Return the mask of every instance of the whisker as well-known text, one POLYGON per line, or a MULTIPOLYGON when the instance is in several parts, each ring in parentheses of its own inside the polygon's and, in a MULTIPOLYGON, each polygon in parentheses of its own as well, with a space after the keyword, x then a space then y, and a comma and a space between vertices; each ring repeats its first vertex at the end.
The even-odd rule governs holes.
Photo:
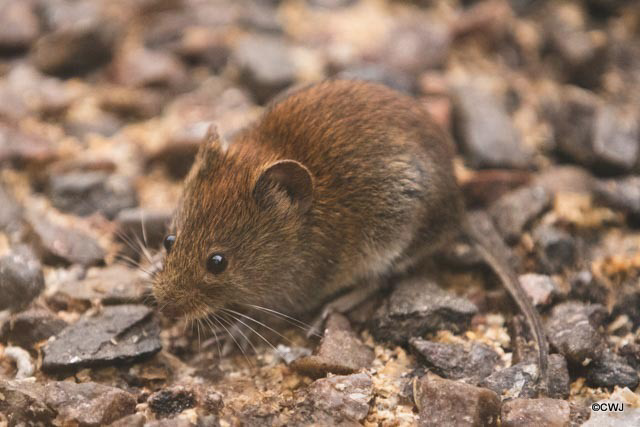
MULTIPOLYGON (((244 333, 240 327, 236 324, 234 324, 224 317, 223 313, 220 313, 220 319, 224 319, 228 322, 231 327, 235 327, 237 330, 247 342, 251 347, 255 354, 259 354, 256 348, 251 341, 244 333)), ((228 313, 226 314, 229 315, 233 321, 241 323, 245 325, 246 326, 244 323, 228 313)))
POLYGON ((216 316, 214 319, 219 325, 223 327, 227 333, 238 347, 249 365, 249 366, 253 366, 252 362, 251 362, 247 356, 245 351, 233 335, 224 325, 221 320, 222 320, 222 316, 216 316))
MULTIPOLYGON (((285 314, 272 309, 251 304, 243 304, 243 305, 254 308, 273 315, 280 318, 285 321, 286 321, 290 324, 303 330, 306 332, 312 328, 312 326, 292 317, 285 314)), ((315 332, 311 335, 321 338, 322 336, 315 332)))
MULTIPOLYGON (((248 328, 254 333, 258 336, 273 349, 276 353, 280 354, 280 351, 269 341, 261 334, 252 327, 240 319, 234 316, 230 313, 226 313, 229 315, 235 320, 239 322, 248 328)), ((222 310, 226 311, 224 308, 222 310)))
POLYGON ((257 319, 251 317, 244 314, 230 309, 226 308, 222 310, 224 310, 228 312, 234 313, 235 315, 240 316, 256 323, 259 325, 264 327, 273 332, 285 340, 289 342, 291 342, 291 340, 266 324, 257 320, 257 319))
MULTIPOLYGON (((206 316, 202 318, 208 325, 211 331, 213 332, 218 350, 219 355, 219 359, 222 359, 222 353, 220 345, 220 342, 217 334, 216 329, 211 320, 208 316, 206 316)), ((213 317, 214 316, 216 315, 212 313, 213 317)))

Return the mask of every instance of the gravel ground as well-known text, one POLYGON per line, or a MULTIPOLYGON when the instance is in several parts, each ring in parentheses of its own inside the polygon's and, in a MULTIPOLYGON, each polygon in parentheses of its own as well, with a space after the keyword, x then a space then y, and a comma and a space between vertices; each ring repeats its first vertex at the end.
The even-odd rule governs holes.
POLYGON ((638 1, 434 0, 0 0, 0 425, 158 426, 297 425, 369 425, 636 426, 640 424, 640 8, 638 1), (542 314, 551 349, 549 397, 536 398, 533 380, 537 370, 528 331, 507 294, 475 253, 460 240, 417 273, 347 315, 330 316, 322 338, 306 338, 300 322, 269 317, 260 335, 247 330, 245 354, 232 345, 222 350, 215 331, 158 315, 149 292, 150 276, 184 178, 210 122, 216 122, 225 138, 258 117, 267 102, 287 87, 334 76, 378 81, 416 97, 453 136, 457 144, 456 173, 470 208, 487 211, 508 247, 525 289, 542 314), (624 404, 624 411, 596 411, 600 404, 624 404))

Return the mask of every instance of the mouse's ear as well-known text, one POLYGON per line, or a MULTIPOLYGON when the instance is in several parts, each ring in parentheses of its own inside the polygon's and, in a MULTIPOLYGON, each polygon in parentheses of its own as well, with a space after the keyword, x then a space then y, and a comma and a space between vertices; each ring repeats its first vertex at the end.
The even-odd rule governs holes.
POLYGON ((311 206, 313 198, 313 181, 310 171, 302 164, 294 160, 281 160, 270 165, 260 174, 253 191, 255 198, 260 202, 264 202, 271 196, 270 193, 275 186, 285 191, 291 201, 297 205, 301 212, 306 212, 311 206))
POLYGON ((218 154, 223 151, 222 141, 218 132, 217 126, 213 123, 209 123, 206 133, 202 142, 199 147, 198 156, 204 160, 211 156, 214 156, 218 154))

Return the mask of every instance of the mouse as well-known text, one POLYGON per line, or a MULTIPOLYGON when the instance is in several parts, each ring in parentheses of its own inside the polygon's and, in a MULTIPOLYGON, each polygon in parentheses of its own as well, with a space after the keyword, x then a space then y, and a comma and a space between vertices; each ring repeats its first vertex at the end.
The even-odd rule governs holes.
POLYGON ((539 390, 545 391, 549 349, 539 315, 507 262, 509 254, 501 239, 496 239, 487 215, 468 214, 453 170, 454 144, 447 132, 440 128, 416 99, 374 82, 332 79, 291 90, 269 104, 260 118, 225 142, 212 126, 197 154, 184 186, 170 229, 163 242, 166 252, 162 266, 153 279, 153 293, 161 310, 167 314, 197 319, 244 307, 258 307, 292 315, 319 311, 318 323, 333 311, 347 312, 377 291, 384 278, 404 273, 447 246, 462 231, 499 278, 524 315, 537 347, 539 390))

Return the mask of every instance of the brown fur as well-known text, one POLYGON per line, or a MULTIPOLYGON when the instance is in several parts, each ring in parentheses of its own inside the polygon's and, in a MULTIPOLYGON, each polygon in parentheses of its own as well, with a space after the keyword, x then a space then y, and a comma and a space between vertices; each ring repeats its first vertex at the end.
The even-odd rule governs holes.
POLYGON ((439 248, 458 227, 463 208, 452 171, 450 143, 417 102, 386 87, 370 83, 349 81, 327 81, 292 93, 269 107, 261 120, 235 137, 227 152, 215 137, 204 145, 186 182, 183 197, 174 222, 177 239, 155 283, 155 292, 160 302, 187 314, 198 315, 235 302, 252 303, 295 312, 315 309, 331 295, 364 280, 409 267, 416 258, 439 248), (256 194, 256 185, 264 171, 275 162, 288 159, 297 161, 309 171, 312 184, 309 209, 299 209, 302 202, 276 183, 262 190, 264 198, 256 194), (229 259, 228 270, 217 276, 206 273, 205 258, 214 250, 224 253, 229 259))

